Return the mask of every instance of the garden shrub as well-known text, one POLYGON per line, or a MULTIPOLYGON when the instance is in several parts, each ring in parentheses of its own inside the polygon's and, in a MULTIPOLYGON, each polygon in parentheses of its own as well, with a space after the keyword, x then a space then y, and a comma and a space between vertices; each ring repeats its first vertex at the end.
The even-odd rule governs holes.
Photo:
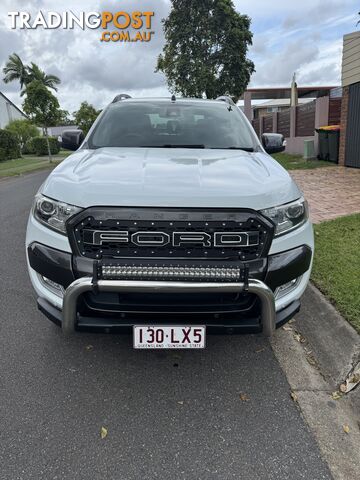
POLYGON ((9 131, 0 129, 0 162, 11 159, 15 159, 20 157, 20 146, 18 142, 17 136, 10 132, 9 131))
POLYGON ((10 122, 5 128, 8 131, 16 135, 18 143, 20 146, 21 153, 26 153, 25 146, 27 141, 34 137, 39 136, 39 129, 27 119, 18 119, 10 122))
MULTIPOLYGON (((37 156, 43 156, 48 155, 48 149, 46 137, 34 137, 31 141, 31 145, 34 152, 37 156)), ((55 154, 59 153, 60 149, 60 145, 57 139, 53 137, 49 137, 49 139, 51 154, 55 154)))
POLYGON ((33 142, 33 138, 31 138, 27 140, 23 148, 22 153, 25 154, 30 154, 34 155, 36 153, 34 147, 33 142))

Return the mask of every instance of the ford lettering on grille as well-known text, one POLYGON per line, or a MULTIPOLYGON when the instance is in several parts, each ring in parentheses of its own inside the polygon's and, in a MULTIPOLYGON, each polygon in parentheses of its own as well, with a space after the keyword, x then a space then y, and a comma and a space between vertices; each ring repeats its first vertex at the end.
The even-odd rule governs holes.
POLYGON ((118 243, 127 244, 131 243, 139 247, 146 246, 162 247, 170 244, 175 247, 196 245, 205 247, 228 248, 243 246, 254 246, 259 244, 259 232, 249 232, 216 232, 212 235, 205 232, 174 232, 170 235, 164 232, 150 231, 141 231, 131 234, 127 231, 110 232, 98 230, 94 231, 85 229, 83 233, 84 235, 84 243, 101 246, 105 243, 118 243))

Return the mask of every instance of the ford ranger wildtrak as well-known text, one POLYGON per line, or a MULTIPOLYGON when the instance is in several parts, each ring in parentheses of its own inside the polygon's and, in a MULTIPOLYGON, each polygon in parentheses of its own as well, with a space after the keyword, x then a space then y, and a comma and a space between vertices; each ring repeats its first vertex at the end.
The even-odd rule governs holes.
POLYGON ((67 334, 77 331, 133 331, 134 348, 204 348, 206 332, 260 332, 269 336, 299 310, 301 297, 309 280, 314 246, 312 225, 309 220, 307 203, 298 187, 286 170, 268 154, 284 150, 284 138, 278 134, 263 134, 260 141, 242 111, 227 97, 211 100, 173 98, 153 99, 134 99, 122 93, 100 115, 85 138, 80 130, 64 132, 62 139, 63 147, 76 151, 53 170, 38 191, 28 222, 26 248, 30 278, 37 295, 38 308, 67 334))

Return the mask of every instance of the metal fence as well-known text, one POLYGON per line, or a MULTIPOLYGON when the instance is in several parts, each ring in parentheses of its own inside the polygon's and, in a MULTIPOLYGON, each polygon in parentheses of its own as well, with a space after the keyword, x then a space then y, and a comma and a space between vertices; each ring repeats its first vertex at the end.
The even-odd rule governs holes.
POLYGON ((272 115, 268 115, 263 117, 263 132, 266 133, 272 133, 273 131, 273 117, 272 115))
POLYGON ((340 124, 341 114, 341 109, 342 99, 340 98, 330 98, 329 105, 329 116, 328 125, 336 125, 340 124))
MULTIPOLYGON (((291 134, 291 109, 287 108, 274 114, 272 113, 253 120, 252 124, 258 136, 262 133, 281 133, 284 137, 289 138, 291 134)), ((295 137, 306 137, 315 135, 316 100, 296 107, 295 114, 295 137)), ((340 124, 342 98, 338 96, 342 91, 338 88, 335 95, 329 97, 329 105, 328 118, 323 125, 336 125, 340 124)))
POLYGON ((296 107, 296 122, 295 135, 296 137, 313 136, 315 132, 315 113, 316 101, 313 101, 296 107))
POLYGON ((285 110, 284 110, 277 113, 277 133, 281 134, 285 137, 289 137, 290 135, 290 108, 285 110))

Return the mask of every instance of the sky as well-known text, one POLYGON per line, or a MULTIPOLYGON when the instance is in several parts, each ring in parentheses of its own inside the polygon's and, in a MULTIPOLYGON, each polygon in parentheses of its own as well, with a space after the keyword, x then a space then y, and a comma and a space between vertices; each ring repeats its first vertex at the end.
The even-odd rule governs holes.
MULTIPOLYGON (((53 0, 0 0, 0 67, 1 71, 9 55, 14 52, 19 54, 24 63, 35 62, 48 73, 57 74, 62 81, 57 94, 62 108, 72 112, 78 109, 81 102, 85 100, 101 109, 110 102, 116 94, 125 92, 133 96, 169 96, 165 77, 161 73, 154 73, 157 57, 161 52, 164 42, 161 19, 167 16, 171 6, 170 0, 93 0, 74 3, 73 0, 64 0, 60 3, 53 0), (44 12, 72 10, 75 14, 81 11, 155 11, 152 30, 156 33, 150 43, 107 43, 99 41, 100 30, 11 30, 8 12, 17 10, 35 14, 40 10, 44 12)), ((272 0, 234 0, 235 8, 242 14, 248 15, 252 21, 253 43, 247 55, 255 64, 256 71, 251 78, 250 87, 285 86, 290 84, 293 73, 296 72, 298 85, 340 85, 342 38, 344 34, 355 31, 360 9, 360 0, 272 0)), ((19 83, 4 84, 0 75, 0 90, 21 108, 23 99, 19 96, 19 83)))

